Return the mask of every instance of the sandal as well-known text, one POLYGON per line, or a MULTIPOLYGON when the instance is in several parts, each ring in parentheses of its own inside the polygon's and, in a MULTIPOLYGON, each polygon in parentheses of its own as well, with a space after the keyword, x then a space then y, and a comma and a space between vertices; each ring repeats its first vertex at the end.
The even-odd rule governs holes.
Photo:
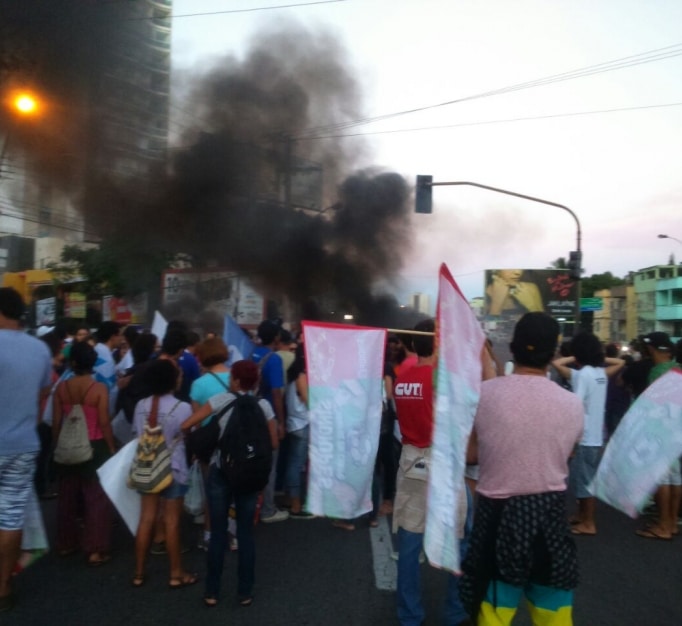
POLYGON ((209 608, 213 608, 217 606, 218 601, 216 597, 215 596, 205 595, 203 599, 205 606, 209 608))
POLYGON ((253 601, 253 596, 247 596, 239 599, 239 605, 243 607, 248 607, 252 605, 253 601))
POLYGON ((90 556, 87 562, 88 567, 98 567, 110 561, 111 561, 111 555, 106 553, 94 553, 90 555, 90 556))
POLYGON ((131 583, 131 585, 136 588, 142 587, 145 583, 145 578, 144 574, 137 574, 132 578, 131 583))
POLYGON ((188 574, 186 573, 179 577, 174 577, 169 580, 168 586, 172 589, 179 589, 194 585, 200 580, 197 574, 188 574))

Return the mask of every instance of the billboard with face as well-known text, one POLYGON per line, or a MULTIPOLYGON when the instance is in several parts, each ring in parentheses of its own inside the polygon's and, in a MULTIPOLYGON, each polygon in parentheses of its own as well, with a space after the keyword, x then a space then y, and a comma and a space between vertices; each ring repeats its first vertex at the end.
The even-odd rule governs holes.
POLYGON ((568 270, 558 269, 496 269, 485 271, 484 330, 492 342, 496 353, 504 361, 511 360, 509 345, 516 322, 527 312, 544 312, 560 320, 563 335, 573 335, 579 301, 579 282, 570 278, 568 270))

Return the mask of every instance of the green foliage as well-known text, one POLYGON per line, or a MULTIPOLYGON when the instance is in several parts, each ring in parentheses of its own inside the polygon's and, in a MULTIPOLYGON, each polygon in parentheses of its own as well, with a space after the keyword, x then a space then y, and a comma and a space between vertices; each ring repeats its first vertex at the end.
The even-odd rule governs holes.
POLYGON ((581 288, 583 297, 592 297, 596 291, 597 291, 623 285, 627 282, 624 279, 616 277, 610 272, 605 272, 600 274, 594 274, 591 276, 582 278, 582 284, 581 288))
POLYGON ((83 289, 87 294, 96 296, 111 295, 119 297, 136 295, 159 283, 161 273, 170 263, 172 255, 161 250, 155 250, 149 245, 133 236, 106 239, 99 247, 86 249, 73 245, 64 247, 61 256, 61 263, 50 266, 56 277, 57 283, 65 283, 80 277, 84 281, 83 289))
POLYGON ((550 267, 547 269, 565 269, 568 267, 567 264, 567 259, 564 257, 559 257, 550 263, 550 267))

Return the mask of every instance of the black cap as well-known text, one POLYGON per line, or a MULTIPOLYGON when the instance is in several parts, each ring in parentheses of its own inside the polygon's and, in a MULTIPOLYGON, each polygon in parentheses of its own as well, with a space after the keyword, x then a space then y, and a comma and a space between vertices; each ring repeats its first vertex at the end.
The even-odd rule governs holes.
POLYGON ((657 350, 666 351, 672 351, 673 345, 668 334, 660 331, 656 331, 644 336, 642 339, 645 344, 657 350))

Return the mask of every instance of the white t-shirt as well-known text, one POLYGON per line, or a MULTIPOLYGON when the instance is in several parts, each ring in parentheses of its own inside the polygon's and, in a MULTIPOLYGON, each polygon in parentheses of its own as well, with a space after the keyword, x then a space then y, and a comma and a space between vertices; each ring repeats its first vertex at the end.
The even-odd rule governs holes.
POLYGON ((579 445, 594 447, 599 447, 603 445, 603 431, 608 378, 603 367, 584 366, 579 370, 570 370, 571 374, 570 380, 573 391, 582 401, 585 417, 583 435, 579 445))

